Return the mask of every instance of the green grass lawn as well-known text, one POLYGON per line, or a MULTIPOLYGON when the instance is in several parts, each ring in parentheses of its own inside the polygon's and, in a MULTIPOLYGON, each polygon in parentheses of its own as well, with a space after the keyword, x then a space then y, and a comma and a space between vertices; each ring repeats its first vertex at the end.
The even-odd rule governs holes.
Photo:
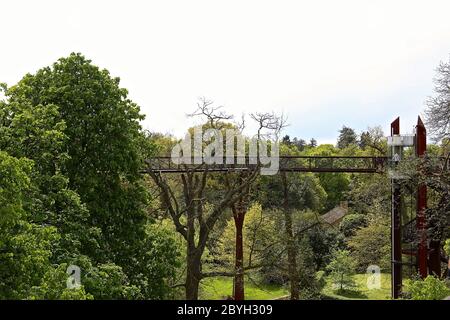
POLYGON ((340 293, 333 289, 333 284, 330 278, 326 278, 326 285, 322 292, 326 296, 333 299, 360 299, 379 300, 383 300, 390 299, 390 285, 391 287, 390 278, 390 274, 381 274, 381 289, 373 290, 368 290, 366 283, 366 274, 357 274, 353 276, 353 278, 357 285, 356 291, 349 291, 340 293))
MULTIPOLYGON (((231 277, 216 277, 212 278, 207 278, 201 281, 200 295, 200 299, 205 300, 217 300, 226 299, 227 297, 232 295, 233 281, 231 277)), ((245 300, 270 300, 282 297, 288 295, 289 291, 284 287, 276 285, 256 285, 246 278, 245 285, 245 300)))
MULTIPOLYGON (((357 274, 353 276, 357 286, 355 291, 339 292, 333 289, 331 278, 326 278, 326 285, 322 292, 324 298, 345 300, 350 299, 358 299, 383 300, 390 299, 390 274, 381 274, 381 289, 375 290, 368 290, 366 283, 366 274, 357 274)), ((202 280, 200 291, 200 299, 205 300, 220 300, 232 295, 232 290, 233 282, 231 277, 215 277, 202 280)), ((289 295, 289 290, 285 287, 277 285, 257 285, 246 278, 245 287, 245 298, 248 300, 272 300, 289 295)))

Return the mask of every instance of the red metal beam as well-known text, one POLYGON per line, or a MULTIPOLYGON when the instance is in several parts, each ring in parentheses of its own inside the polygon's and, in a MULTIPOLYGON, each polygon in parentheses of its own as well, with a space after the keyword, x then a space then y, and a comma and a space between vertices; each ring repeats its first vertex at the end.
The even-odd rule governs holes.
POLYGON ((391 124, 391 136, 395 135, 399 135, 400 133, 400 119, 398 116, 391 124))
MULTIPOLYGON (((428 273, 439 276, 441 275, 440 254, 440 241, 430 239, 429 248, 427 248, 427 235, 426 231, 427 223, 425 214, 427 206, 427 186, 423 184, 418 187, 418 196, 417 211, 418 221, 417 226, 420 239, 418 256, 419 262, 419 270, 422 277, 426 277, 426 271, 427 255, 428 257, 428 273)), ((426 129, 420 117, 418 117, 416 132, 417 136, 416 147, 417 157, 423 157, 426 153, 426 129)))
MULTIPOLYGON (((417 224, 417 229, 419 241, 418 246, 418 256, 417 254, 419 272, 420 276, 424 279, 428 274, 428 262, 426 226, 426 221, 425 212, 427 204, 427 188, 425 184, 419 184, 417 191, 417 207, 416 205, 417 216, 416 220, 417 224)), ((417 157, 423 157, 426 152, 426 130, 424 124, 419 116, 416 128, 416 143, 415 148, 417 157)))
MULTIPOLYGON (((402 203, 401 198, 401 189, 398 180, 392 178, 391 182, 392 188, 391 229, 391 261, 392 265, 391 270, 391 286, 392 296, 395 300, 400 297, 402 290, 402 246, 401 223, 401 207, 402 203)), ((399 117, 391 123, 391 136, 400 134, 400 120, 399 117)))

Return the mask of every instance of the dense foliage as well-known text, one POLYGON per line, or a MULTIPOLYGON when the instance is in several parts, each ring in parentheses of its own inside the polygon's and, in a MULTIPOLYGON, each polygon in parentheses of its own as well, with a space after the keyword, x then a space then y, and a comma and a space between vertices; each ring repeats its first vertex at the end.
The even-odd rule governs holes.
MULTIPOLYGON (((157 174, 143 176, 144 159, 154 155, 168 156, 178 140, 172 136, 142 130, 140 123, 144 118, 138 105, 129 98, 127 90, 120 87, 120 80, 94 65, 81 54, 71 54, 50 66, 26 75, 14 87, 0 86, 5 98, 0 101, 0 299, 135 299, 198 298, 199 283, 210 277, 236 277, 237 212, 241 209, 243 245, 243 273, 252 286, 289 288, 292 299, 321 299, 325 281, 334 283, 337 291, 355 290, 354 273, 364 274, 368 265, 378 265, 383 273, 390 273, 390 215, 391 193, 389 175, 363 175, 351 173, 304 173, 292 172, 266 176, 237 173, 220 174, 211 173, 162 176, 157 174), (74 289, 67 285, 73 278, 66 271, 73 265, 81 269, 81 285, 74 289), (344 216, 331 223, 324 221, 324 215, 338 208, 344 211, 344 216)), ((435 156, 448 156, 448 64, 441 64, 437 81, 437 96, 429 100, 428 109, 429 123, 442 142, 430 146, 426 159, 409 161, 409 167, 402 168, 404 190, 411 191, 421 182, 429 186, 427 219, 433 227, 428 229, 428 237, 449 254, 450 244, 443 244, 449 236, 450 199, 449 176, 435 156)), ((380 156, 387 154, 387 146, 380 126, 359 133, 344 125, 335 144, 318 144, 315 139, 284 136, 280 148, 281 155, 300 156, 380 156)), ((411 280, 405 288, 405 296, 414 299, 440 299, 448 293, 448 284, 434 276, 422 280, 411 280)), ((237 129, 229 118, 206 113, 211 102, 205 99, 200 114, 208 117, 203 128, 237 129)), ((413 201, 405 206, 404 219, 414 219, 413 201)), ((405 275, 414 279, 415 269, 405 275)), ((274 121, 271 115, 260 115, 274 121)))
POLYGON ((143 116, 139 114, 139 107, 127 98, 127 91, 119 87, 119 79, 111 77, 107 70, 101 70, 79 54, 72 55, 38 71, 34 75, 28 74, 16 85, 10 88, 3 87, 6 98, 0 105, 0 131, 1 167, 2 221, 1 262, 0 285, 3 298, 94 298, 99 299, 116 298, 164 298, 168 290, 166 279, 172 276, 177 263, 177 251, 171 235, 152 226, 153 222, 145 212, 150 199, 144 187, 139 170, 142 164, 143 149, 150 153, 151 147, 146 141, 139 124, 143 116), (81 267, 82 285, 79 294, 67 293, 65 269, 70 263, 81 267))
POLYGON ((450 295, 450 289, 447 282, 443 280, 441 280, 434 276, 429 275, 424 279, 409 280, 406 282, 406 286, 405 290, 412 300, 441 300, 446 297, 450 295))

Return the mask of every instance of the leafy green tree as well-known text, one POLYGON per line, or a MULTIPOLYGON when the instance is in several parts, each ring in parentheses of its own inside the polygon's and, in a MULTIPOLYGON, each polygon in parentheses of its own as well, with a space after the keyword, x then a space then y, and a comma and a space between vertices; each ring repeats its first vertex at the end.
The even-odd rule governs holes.
POLYGON ((0 101, 0 148, 16 158, 25 157, 34 161, 33 169, 30 174, 32 182, 27 195, 26 210, 31 221, 39 224, 43 223, 57 227, 61 236, 58 245, 53 251, 52 260, 57 263, 67 260, 83 251, 93 251, 98 246, 97 242, 99 230, 87 225, 89 213, 76 192, 68 187, 69 179, 61 173, 61 169, 68 157, 65 148, 67 137, 64 132, 66 126, 64 121, 60 119, 58 108, 55 104, 33 106, 28 102, 23 100, 16 87, 5 90, 7 101, 0 101))
POLYGON ((349 201, 349 206, 357 213, 366 215, 373 211, 373 208, 377 208, 378 213, 382 214, 386 214, 390 212, 391 200, 389 176, 384 175, 355 175, 351 180, 349 184, 349 190, 345 193, 349 201))
POLYGON ((344 173, 320 173, 319 178, 320 184, 324 190, 327 196, 324 205, 324 210, 331 210, 342 202, 346 200, 346 191, 349 190, 349 186, 350 182, 349 175, 344 173))
MULTIPOLYGON (((318 180, 314 175, 289 173, 284 172, 279 175, 267 177, 260 177, 258 188, 259 193, 258 197, 264 207, 274 209, 282 207, 283 209, 282 216, 284 217, 283 222, 280 226, 280 230, 284 230, 284 234, 280 237, 286 248, 288 265, 287 265, 289 280, 291 288, 291 299, 297 299, 300 297, 299 276, 297 261, 298 244, 295 240, 304 230, 297 231, 294 221, 294 211, 299 211, 309 209, 317 210, 321 208, 323 200, 326 195, 318 180)), ((299 151, 289 146, 282 146, 281 150, 282 154, 295 155, 299 151)), ((306 222, 310 221, 302 221, 302 223, 306 222)))
POLYGON ((170 284, 172 280, 176 275, 176 270, 181 266, 181 250, 177 241, 178 236, 171 226, 160 222, 155 223, 147 223, 145 227, 145 236, 138 247, 141 250, 137 254, 138 259, 132 261, 139 266, 139 273, 135 280, 129 283, 139 287, 143 298, 150 298, 157 299, 167 298, 171 290, 170 284))
MULTIPOLYGON (((9 270, 1 274, 8 276, 9 290, 16 291, 15 298, 31 298, 82 299, 84 294, 64 293, 66 274, 60 272, 59 277, 64 280, 59 283, 58 291, 53 290, 51 294, 44 294, 49 285, 46 281, 50 274, 55 274, 56 270, 52 264, 71 259, 79 254, 83 246, 86 251, 89 246, 95 247, 95 231, 85 224, 88 213, 75 192, 67 188, 68 179, 58 171, 67 156, 62 150, 65 138, 63 131, 65 127, 64 121, 58 120, 58 108, 54 105, 38 105, 33 108, 30 104, 8 101, 0 101, 0 148, 30 164, 27 173, 27 187, 21 191, 17 190, 13 193, 22 198, 21 205, 14 213, 20 217, 12 231, 4 233, 3 244, 11 246, 18 251, 4 256, 14 257, 9 266, 7 260, 1 265, 9 270), (21 255, 28 255, 29 262, 23 261, 21 255)), ((10 293, 2 292, 0 297, 5 298, 11 297, 10 293)), ((7 98, 12 91, 3 86, 7 98)), ((10 195, 9 204, 15 203, 10 195)))
POLYGON ((314 148, 317 146, 317 140, 313 138, 311 138, 309 143, 309 147, 314 148))
POLYGON ((430 275, 423 279, 411 280, 407 280, 405 286, 405 290, 412 300, 441 300, 446 297, 450 295, 450 289, 447 282, 445 280, 441 280, 434 276, 430 275))
MULTIPOLYGON (((267 265, 273 262, 273 257, 268 252, 277 240, 276 229, 275 222, 271 214, 267 212, 263 212, 261 205, 258 203, 253 203, 246 213, 243 231, 244 255, 244 262, 246 266, 258 266, 267 265)), ((235 243, 235 234, 236 232, 233 219, 231 217, 228 221, 219 239, 220 264, 224 266, 225 270, 229 270, 234 265, 235 243)))
POLYGON ((369 265, 378 265, 381 269, 388 270, 390 269, 390 227, 389 220, 382 217, 372 217, 366 226, 356 230, 355 235, 348 240, 348 245, 352 252, 352 255, 355 259, 357 263, 357 267, 359 271, 364 272, 369 265))
POLYGON ((304 151, 307 145, 307 142, 303 139, 295 137, 294 137, 291 143, 296 147, 297 147, 298 151, 302 152, 303 151, 304 151))
MULTIPOLYGON (((48 257, 54 264, 73 263, 87 259, 87 272, 100 268, 112 278, 119 278, 118 269, 123 273, 123 286, 137 288, 139 293, 133 293, 132 297, 149 298, 162 298, 168 291, 166 280, 176 268, 176 263, 168 264, 177 258, 177 250, 171 245, 172 239, 167 233, 156 232, 152 227, 146 212, 149 199, 139 172, 143 158, 153 151, 153 146, 141 130, 139 122, 144 117, 139 114, 139 107, 127 98, 127 91, 119 86, 119 79, 110 77, 108 70, 101 70, 79 54, 73 54, 61 59, 52 66, 41 69, 34 75, 28 74, 16 85, 10 88, 2 85, 7 100, 0 102, 0 149, 5 150, 15 157, 25 157, 33 160, 34 166, 30 173, 30 187, 26 193, 23 209, 30 224, 55 226, 60 234, 52 241, 53 247, 48 257)), ((120 292, 117 296, 108 298, 128 298, 132 296, 116 290, 111 287, 109 292, 120 292)), ((90 285, 89 289, 96 294, 102 291, 90 285)), ((36 286, 36 282, 29 282, 28 286, 36 286)), ((49 295, 41 294, 34 297, 44 297, 49 295)), ((105 288, 117 282, 110 282, 105 288)))
POLYGON ((446 253, 446 254, 450 256, 450 239, 448 239, 445 241, 444 250, 446 253))
POLYGON ((9 156, 5 151, 0 151, 0 299, 23 299, 27 297, 31 286, 39 286, 43 276, 51 266, 50 261, 52 244, 59 238, 55 228, 50 226, 40 226, 27 221, 27 213, 25 209, 26 195, 31 183, 30 176, 32 168, 32 161, 25 159, 19 159, 9 156))
POLYGON ((334 228, 330 228, 329 226, 317 225, 315 227, 308 230, 306 234, 311 250, 315 271, 324 270, 331 260, 333 251, 336 250, 345 248, 345 242, 344 235, 340 232, 334 228))
POLYGON ((337 143, 337 147, 340 149, 343 149, 351 145, 357 144, 357 136, 354 130, 351 128, 345 126, 344 125, 340 131, 339 130, 339 135, 337 143))
MULTIPOLYGON (((323 203, 327 195, 324 189, 316 175, 303 173, 301 174, 292 173, 286 175, 287 191, 287 195, 289 207, 293 209, 302 210, 310 209, 320 211, 323 207, 323 203)), ((284 182, 282 174, 271 176, 260 176, 256 184, 255 196, 264 208, 279 208, 283 203, 285 199, 284 188, 284 182)), ((299 151, 293 146, 281 145, 280 153, 286 155, 300 155, 299 151)))
POLYGON ((42 281, 39 286, 35 286, 30 289, 30 293, 28 294, 27 299, 36 300, 91 300, 94 298, 92 294, 87 293, 83 285, 78 288, 67 288, 67 282, 68 276, 66 272, 68 264, 61 264, 55 268, 53 267, 49 268, 42 277, 42 281))
POLYGON ((325 284, 324 282, 319 280, 321 279, 317 277, 316 260, 317 256, 315 254, 314 249, 311 244, 310 238, 306 235, 301 235, 297 245, 299 251, 297 265, 298 270, 299 292, 299 298, 307 300, 316 299, 320 299, 320 294, 325 284))
POLYGON ((346 290, 352 290, 356 285, 352 277, 355 273, 355 262, 351 256, 349 250, 337 250, 333 252, 331 261, 327 267, 327 269, 330 273, 330 276, 339 291, 346 290))
POLYGON ((139 120, 143 119, 138 106, 127 98, 127 90, 119 87, 119 79, 111 77, 107 70, 101 70, 80 54, 72 54, 66 58, 62 58, 51 67, 47 67, 37 71, 35 75, 28 74, 15 86, 10 89, 8 93, 11 104, 28 105, 33 108, 40 106, 57 106, 59 121, 65 124, 64 133, 67 138, 63 149, 68 157, 60 169, 62 173, 68 177, 70 188, 77 191, 91 213, 90 218, 92 225, 102 229, 101 252, 96 259, 105 262, 112 259, 127 269, 132 267, 127 261, 132 253, 134 245, 143 237, 146 218, 144 209, 147 198, 144 188, 140 184, 139 170, 141 165, 138 144, 140 133, 139 120))
POLYGON ((359 141, 359 147, 369 153, 369 155, 382 155, 386 154, 387 150, 387 145, 385 137, 382 128, 379 126, 376 127, 368 128, 368 130, 361 133, 359 141))
POLYGON ((450 239, 447 239, 445 242, 444 246, 444 250, 447 255, 447 261, 448 259, 447 266, 447 278, 450 279, 450 239))
POLYGON ((292 144, 291 143, 291 140, 289 135, 285 135, 282 139, 282 143, 288 145, 292 144))
POLYGON ((89 292, 93 294, 96 299, 133 299, 140 298, 140 290, 137 286, 130 285, 126 275, 123 271, 122 268, 115 264, 111 263, 107 263, 105 264, 101 264, 90 269, 88 274, 84 277, 83 284, 89 292))
MULTIPOLYGON (((316 176, 318 176, 320 185, 325 192, 327 198, 323 202, 322 206, 325 211, 332 209, 342 201, 346 199, 346 193, 349 189, 350 179, 350 175, 343 173, 321 173, 316 176)), ((304 154, 308 156, 338 156, 342 151, 330 144, 326 144, 308 149, 304 154)), ((329 159, 324 159, 317 165, 330 166, 329 159)))
POLYGON ((353 213, 345 216, 339 226, 340 231, 342 232, 345 237, 349 237, 354 236, 356 231, 361 228, 366 226, 367 225, 367 221, 366 216, 357 213, 353 213))

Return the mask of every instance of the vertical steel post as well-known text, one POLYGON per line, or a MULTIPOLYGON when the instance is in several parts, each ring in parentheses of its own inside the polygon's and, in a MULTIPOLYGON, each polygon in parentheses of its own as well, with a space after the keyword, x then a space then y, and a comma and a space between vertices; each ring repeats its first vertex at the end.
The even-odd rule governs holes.
MULTIPOLYGON (((416 225, 418 237, 418 245, 417 258, 419 273, 422 278, 425 278, 428 274, 427 234, 425 212, 427 204, 427 188, 426 184, 422 183, 418 186, 417 193, 416 218, 416 225)), ((426 129, 420 117, 419 116, 416 128, 416 143, 415 148, 417 157, 423 157, 426 152, 426 129)))
MULTIPOLYGON (((396 299, 400 297, 402 288, 402 267, 401 222, 401 191, 399 182, 394 175, 391 180, 392 192, 391 222, 391 292, 392 298, 396 299)), ((391 123, 391 136, 398 135, 400 134, 400 120, 398 118, 391 123)), ((392 159, 396 154, 401 157, 402 150, 400 146, 392 146, 392 159)), ((392 166, 396 166, 395 162, 392 166)))
POLYGON ((244 288, 244 284, 243 247, 243 226, 246 212, 246 208, 241 200, 237 205, 233 206, 233 215, 235 223, 236 238, 235 239, 236 242, 235 247, 235 265, 234 288, 234 300, 244 300, 245 296, 244 288))

